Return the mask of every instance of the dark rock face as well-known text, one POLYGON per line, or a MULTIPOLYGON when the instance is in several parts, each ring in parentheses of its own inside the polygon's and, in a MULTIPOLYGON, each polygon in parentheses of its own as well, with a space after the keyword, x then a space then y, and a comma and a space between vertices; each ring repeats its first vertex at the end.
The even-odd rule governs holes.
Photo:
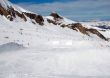
POLYGON ((48 23, 52 23, 52 24, 56 25, 58 24, 54 21, 49 19, 47 19, 48 23))
POLYGON ((75 23, 75 24, 62 25, 60 26, 62 27, 67 27, 74 30, 79 31, 83 34, 90 36, 90 33, 94 34, 101 38, 102 39, 106 40, 107 41, 109 40, 101 34, 98 30, 94 29, 90 28, 92 29, 85 28, 87 27, 81 26, 83 25, 79 23, 75 23))
POLYGON ((31 19, 34 19, 36 22, 37 23, 40 25, 44 25, 44 20, 42 16, 40 15, 38 15, 30 13, 24 13, 25 15, 31 19))
POLYGON ((9 15, 8 11, 1 6, 0 7, 0 14, 5 16, 9 15))
POLYGON ((41 25, 44 25, 44 20, 42 16, 41 15, 37 15, 35 18, 35 21, 41 25))
POLYGON ((41 15, 37 15, 32 13, 27 13, 23 12, 21 13, 15 10, 14 9, 11 5, 10 8, 8 5, 8 9, 3 8, 0 4, 0 14, 5 16, 5 17, 11 21, 15 20, 13 19, 17 17, 16 16, 20 17, 22 19, 26 22, 27 21, 26 17, 27 16, 28 17, 31 19, 34 19, 36 22, 37 23, 40 25, 44 25, 44 20, 42 16, 41 15), (26 16, 25 16, 25 15, 26 15, 26 16))
POLYGON ((59 21, 57 20, 62 19, 64 18, 60 16, 56 13, 51 13, 50 16, 54 17, 54 20, 59 21))
POLYGON ((31 19, 35 19, 36 15, 37 14, 27 13, 25 12, 23 13, 31 19))
POLYGON ((1 6, 0 7, 0 14, 5 16, 5 17, 11 21, 13 21, 14 17, 15 19, 17 15, 19 17, 23 19, 25 20, 23 21, 27 21, 27 20, 23 13, 22 14, 17 11, 15 11, 13 7, 9 6, 11 7, 8 6, 8 9, 6 9, 1 6))
POLYGON ((49 19, 46 20, 48 21, 46 22, 51 23, 55 25, 61 25, 61 22, 59 21, 63 20, 63 17, 62 17, 56 13, 51 13, 50 16, 52 16, 54 19, 53 20, 49 19))
POLYGON ((14 17, 16 17, 15 11, 13 7, 10 6, 10 8, 9 6, 7 10, 9 14, 10 15, 14 17))
POLYGON ((21 18, 25 21, 27 21, 26 17, 25 16, 23 12, 22 14, 17 11, 15 11, 16 15, 21 18))
POLYGON ((86 28, 79 23, 74 23, 76 24, 72 24, 72 26, 71 26, 73 30, 76 30, 77 32, 77 30, 84 34, 89 35, 87 32, 87 28, 86 28))
POLYGON ((95 34, 102 39, 106 40, 107 41, 109 40, 101 34, 98 30, 94 29, 90 28, 92 29, 88 29, 87 31, 93 34, 95 34))

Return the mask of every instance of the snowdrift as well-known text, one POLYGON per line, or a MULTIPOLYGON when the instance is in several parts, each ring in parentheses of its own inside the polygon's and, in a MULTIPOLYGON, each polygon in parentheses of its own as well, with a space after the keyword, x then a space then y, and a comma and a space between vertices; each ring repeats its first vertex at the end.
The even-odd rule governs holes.
POLYGON ((3 52, 5 52, 16 51, 24 48, 23 45, 22 45, 12 42, 8 43, 5 44, 1 45, 0 46, 0 53, 3 52))

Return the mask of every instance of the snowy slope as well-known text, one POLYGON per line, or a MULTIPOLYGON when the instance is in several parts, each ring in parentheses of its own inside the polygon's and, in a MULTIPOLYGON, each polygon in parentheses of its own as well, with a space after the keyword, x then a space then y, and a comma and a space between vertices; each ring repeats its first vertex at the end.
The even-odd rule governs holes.
POLYGON ((7 8, 11 6, 12 8, 13 6, 15 10, 21 12, 30 12, 22 8, 17 5, 12 4, 10 1, 6 0, 0 0, 0 5, 6 9, 9 9, 7 8))
MULTIPOLYGON (((43 16, 44 21, 44 25, 40 25, 37 23, 31 23, 35 21, 36 20, 31 19, 27 16, 25 14, 27 21, 25 21, 18 16, 12 21, 8 20, 5 16, 1 15, 0 16, 0 78, 91 78, 109 78, 110 76, 110 41, 106 41, 100 38, 94 34, 90 34, 90 36, 88 36, 84 34, 74 30, 67 27, 62 28, 60 25, 64 24, 69 25, 67 24, 77 23, 64 17, 61 19, 57 21, 51 16, 43 16), (51 22, 58 23, 58 24, 49 23, 47 20, 48 18, 51 22)), ((84 27, 97 29, 98 31, 102 33, 105 37, 110 38, 110 30, 108 29, 102 29, 96 26, 99 26, 99 22, 85 22, 80 22, 84 27)), ((0 2, 4 8, 7 8, 6 5, 14 5, 12 6, 18 10, 16 11, 25 12, 29 12, 17 6, 13 4, 12 4, 6 0, 0 0, 0 2)), ((109 22, 105 22, 108 23, 105 25, 110 26, 109 22)), ((105 24, 104 22, 100 22, 101 23, 105 24)))
POLYGON ((110 38, 110 21, 97 21, 93 22, 81 22, 82 24, 89 28, 94 28, 98 30, 104 35, 108 38, 110 38))
POLYGON ((12 6, 12 4, 7 0, 0 0, 0 4, 5 8, 7 9, 7 6, 12 6))

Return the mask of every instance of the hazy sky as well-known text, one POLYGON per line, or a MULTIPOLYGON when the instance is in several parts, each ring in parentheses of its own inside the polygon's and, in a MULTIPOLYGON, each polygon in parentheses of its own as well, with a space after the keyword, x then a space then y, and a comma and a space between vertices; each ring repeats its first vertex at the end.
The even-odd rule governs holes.
POLYGON ((23 7, 28 10, 38 13, 42 15, 48 15, 52 12, 54 11, 59 13, 60 15, 65 16, 71 19, 79 21, 92 20, 92 19, 95 20, 93 19, 104 20, 110 20, 110 0, 10 0, 10 1, 19 5, 23 7))

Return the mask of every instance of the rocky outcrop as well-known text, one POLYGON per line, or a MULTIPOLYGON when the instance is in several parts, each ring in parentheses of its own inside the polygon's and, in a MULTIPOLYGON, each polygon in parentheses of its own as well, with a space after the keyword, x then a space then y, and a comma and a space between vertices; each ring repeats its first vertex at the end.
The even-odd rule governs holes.
POLYGON ((25 12, 24 14, 31 19, 35 20, 37 24, 38 23, 40 25, 44 25, 44 20, 42 16, 41 15, 37 15, 32 13, 27 13, 25 12))
POLYGON ((16 14, 14 9, 11 5, 10 7, 8 6, 7 5, 8 9, 7 10, 9 14, 10 15, 14 17, 16 17, 16 14))
POLYGON ((89 36, 92 34, 94 34, 101 38, 102 39, 106 40, 107 41, 109 40, 105 37, 103 37, 105 36, 101 34, 98 30, 91 28, 90 29, 85 27, 80 23, 68 24, 66 25, 58 22, 63 19, 63 18, 56 13, 51 13, 50 16, 51 16, 55 19, 53 20, 47 19, 48 22, 54 24, 55 25, 59 25, 64 28, 65 27, 69 28, 73 30, 78 31, 81 33, 86 35, 89 36))
POLYGON ((81 32, 83 34, 90 36, 91 33, 96 35, 102 39, 106 40, 107 41, 109 40, 101 34, 98 30, 91 28, 89 29, 85 27, 81 24, 79 23, 74 23, 76 24, 72 24, 64 25, 64 24, 60 26, 64 28, 65 27, 67 27, 73 30, 75 30, 81 32))
POLYGON ((51 24, 57 25, 57 23, 55 21, 48 19, 47 20, 48 23, 53 23, 51 24))
MULTIPOLYGON (((0 5, 0 14, 5 16, 7 18, 8 16, 8 19, 10 15, 10 18, 12 18, 8 10, 7 10, 0 5)), ((10 21, 11 21, 11 20, 10 19, 10 21)))
POLYGON ((17 15, 19 17, 23 19, 25 20, 23 21, 27 21, 26 18, 22 12, 22 14, 17 11, 15 11, 13 7, 9 6, 11 7, 8 6, 8 9, 6 9, 1 6, 0 7, 0 14, 5 16, 5 17, 11 21, 13 21, 14 17, 15 19, 17 15))
POLYGON ((41 15, 37 15, 32 13, 20 12, 16 11, 12 6, 7 6, 8 9, 3 8, 0 4, 0 14, 5 16, 5 17, 11 21, 13 21, 14 17, 15 19, 16 17, 17 16, 24 20, 25 21, 27 21, 26 16, 30 18, 31 19, 36 20, 34 21, 40 25, 44 25, 44 20, 42 16, 41 15))
POLYGON ((92 29, 87 29, 87 31, 91 33, 96 35, 102 39, 103 39, 107 41, 109 40, 105 37, 103 37, 105 36, 101 34, 98 30, 94 29, 90 28, 92 29))
POLYGON ((50 23, 54 24, 55 25, 60 25, 62 20, 63 20, 63 17, 62 17, 56 13, 52 13, 49 15, 53 17, 53 19, 47 19, 47 22, 50 23))
POLYGON ((27 21, 26 17, 25 16, 23 12, 22 14, 17 11, 15 11, 16 15, 21 18, 25 21, 27 21))
POLYGON ((40 15, 36 15, 35 20, 38 24, 43 25, 44 25, 44 20, 42 16, 40 15))
POLYGON ((78 31, 79 31, 84 34, 89 35, 87 32, 87 28, 86 28, 79 23, 74 23, 76 24, 72 24, 71 29, 78 31))
MULTIPOLYGON (((47 22, 50 23, 54 24, 55 25, 59 25, 64 28, 65 27, 69 28, 73 30, 81 32, 83 34, 90 36, 90 34, 94 34, 101 38, 102 39, 107 40, 105 41, 109 40, 101 34, 98 30, 91 28, 90 29, 85 27, 81 24, 80 23, 70 24, 66 25, 61 23, 63 22, 61 22, 63 19, 63 17, 62 17, 56 13, 52 13, 49 15, 53 17, 53 19, 47 19, 47 22)), ((16 19, 17 15, 19 17, 25 21, 27 21, 27 20, 26 16, 27 17, 31 19, 36 21, 34 23, 33 21, 31 22, 35 24, 38 23, 40 25, 44 25, 44 18, 40 15, 34 14, 34 13, 20 12, 16 11, 12 6, 7 6, 7 9, 3 8, 0 4, 0 15, 4 15, 5 17, 11 21, 13 21, 15 17, 16 19)))
POLYGON ((62 17, 56 13, 51 13, 50 16, 54 17, 54 20, 59 21, 61 19, 63 19, 63 17, 62 17))

